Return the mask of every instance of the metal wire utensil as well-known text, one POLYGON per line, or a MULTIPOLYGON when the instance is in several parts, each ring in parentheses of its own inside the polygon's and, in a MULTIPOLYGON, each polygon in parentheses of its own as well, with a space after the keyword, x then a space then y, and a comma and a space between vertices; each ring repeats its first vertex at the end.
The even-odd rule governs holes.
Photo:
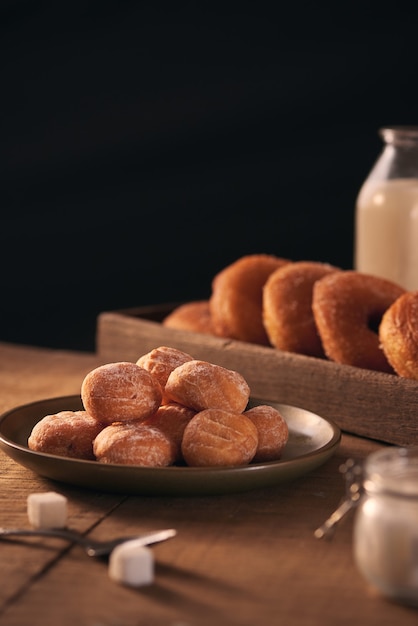
POLYGON ((352 459, 348 459, 344 464, 340 466, 340 472, 345 476, 345 496, 341 503, 337 508, 314 533, 315 537, 319 539, 330 535, 337 523, 344 518, 347 513, 358 505, 363 493, 363 470, 362 465, 352 459))
POLYGON ((83 548, 88 556, 95 557, 100 557, 109 555, 116 546, 127 541, 135 540, 137 544, 147 546, 155 544, 175 536, 178 532, 174 529, 165 529, 136 535, 119 537, 106 541, 102 541, 94 540, 75 531, 65 528, 54 528, 50 529, 46 528, 35 529, 13 528, 6 528, 0 527, 0 539, 7 537, 20 536, 53 537, 60 538, 79 545, 83 548))

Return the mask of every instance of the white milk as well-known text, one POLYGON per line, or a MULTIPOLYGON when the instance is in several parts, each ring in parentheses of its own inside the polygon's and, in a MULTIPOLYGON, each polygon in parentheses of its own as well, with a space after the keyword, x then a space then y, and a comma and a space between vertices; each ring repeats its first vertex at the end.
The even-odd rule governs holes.
POLYGON ((359 271, 389 279, 409 290, 418 290, 418 179, 410 178, 384 180, 366 180, 359 193, 356 210, 355 247, 355 268, 359 271))

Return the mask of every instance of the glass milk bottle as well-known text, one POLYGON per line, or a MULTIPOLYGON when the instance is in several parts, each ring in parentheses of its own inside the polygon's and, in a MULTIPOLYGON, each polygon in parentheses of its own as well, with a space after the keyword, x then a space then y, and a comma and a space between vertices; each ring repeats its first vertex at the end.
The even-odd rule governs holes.
POLYGON ((418 290, 418 127, 405 127, 382 128, 379 133, 384 142, 383 151, 360 190, 357 200, 355 222, 355 248, 354 265, 356 270, 388 279, 399 284, 409 290, 418 290))
POLYGON ((391 447, 371 454, 366 460, 363 470, 363 482, 364 494, 356 511, 353 536, 354 559, 359 570, 366 580, 388 597, 407 604, 418 605, 418 447, 405 448, 391 447))

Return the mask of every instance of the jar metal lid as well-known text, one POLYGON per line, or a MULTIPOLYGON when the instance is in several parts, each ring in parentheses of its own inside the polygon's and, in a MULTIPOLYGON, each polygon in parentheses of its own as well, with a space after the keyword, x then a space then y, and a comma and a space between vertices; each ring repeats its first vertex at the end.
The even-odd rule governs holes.
POLYGON ((418 498, 418 447, 393 447, 377 451, 369 455, 364 464, 364 487, 367 493, 377 493, 406 498, 418 498))

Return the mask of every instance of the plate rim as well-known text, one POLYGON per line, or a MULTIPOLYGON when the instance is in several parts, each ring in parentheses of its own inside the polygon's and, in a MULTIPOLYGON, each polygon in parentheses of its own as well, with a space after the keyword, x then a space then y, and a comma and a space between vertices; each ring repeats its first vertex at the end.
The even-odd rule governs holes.
MULTIPOLYGON (((329 439, 315 450, 306 452, 295 457, 291 458, 259 463, 252 463, 242 466, 195 467, 180 466, 158 467, 149 467, 134 465, 112 464, 101 464, 94 460, 86 460, 73 458, 33 451, 3 434, 3 426, 11 416, 17 412, 34 409, 39 405, 62 403, 61 410, 65 410, 66 403, 70 405, 78 404, 82 410, 82 403, 80 393, 62 396, 55 396, 25 403, 9 409, 0 414, 0 449, 17 463, 31 469, 42 477, 57 480, 52 476, 40 472, 32 467, 44 462, 48 465, 54 463, 61 466, 67 466, 79 469, 88 468, 92 469, 93 474, 107 475, 113 471, 124 476, 134 473, 142 477, 153 476, 162 478, 178 476, 192 479, 198 477, 210 477, 215 479, 225 477, 234 478, 249 474, 254 475, 289 469, 294 469, 296 465, 312 461, 312 468, 305 471, 295 472, 295 477, 304 474, 325 462, 337 449, 341 440, 342 433, 338 425, 331 420, 302 407, 251 397, 250 402, 258 404, 266 404, 303 411, 319 419, 331 429, 329 439)), ((196 492, 191 495, 204 495, 210 493, 223 493, 223 488, 211 490, 210 486, 204 488, 200 494, 196 492)), ((225 493, 231 493, 235 491, 247 491, 244 485, 242 488, 230 490, 226 489, 225 493)), ((138 491, 124 493, 153 493, 145 488, 143 490, 139 487, 138 491)), ((66 483, 83 486, 82 482, 71 482, 71 476, 66 483)), ((181 496, 194 489, 186 488, 184 493, 180 487, 179 492, 181 496)), ((265 485, 274 484, 274 480, 269 482, 265 485)), ((122 488, 115 491, 123 492, 122 488)), ((277 483, 283 482, 277 479, 277 483)))

